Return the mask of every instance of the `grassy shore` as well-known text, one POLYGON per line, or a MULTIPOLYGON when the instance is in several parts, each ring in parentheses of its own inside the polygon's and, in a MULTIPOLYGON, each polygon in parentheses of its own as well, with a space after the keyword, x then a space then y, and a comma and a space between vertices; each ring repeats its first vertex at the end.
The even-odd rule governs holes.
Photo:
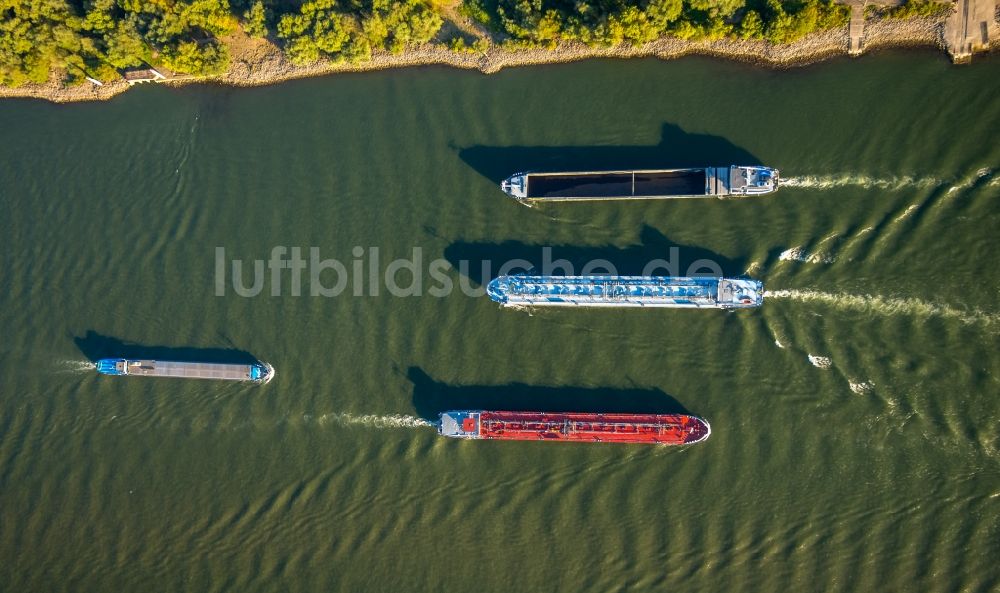
MULTIPOLYGON (((625 45, 608 48, 594 48, 581 43, 563 43, 552 49, 510 49, 493 43, 484 51, 453 51, 443 44, 433 43, 408 48, 401 53, 375 52, 370 60, 358 63, 334 63, 322 61, 308 66, 293 65, 279 48, 271 42, 237 33, 222 40, 230 49, 232 57, 230 68, 222 75, 207 77, 189 77, 158 84, 180 85, 193 83, 212 82, 236 86, 262 86, 298 78, 317 76, 341 72, 355 72, 437 64, 492 73, 510 67, 569 62, 593 58, 630 58, 653 57, 668 59, 689 55, 714 56, 773 67, 787 67, 808 64, 831 57, 848 54, 848 28, 844 27, 809 35, 795 42, 777 45, 764 41, 727 39, 708 41, 687 41, 675 38, 666 38, 638 46, 625 45)), ((891 47, 943 47, 942 33, 945 16, 893 19, 876 16, 866 19, 863 53, 891 47)), ((99 86, 88 83, 65 86, 61 81, 54 79, 46 84, 29 84, 14 88, 0 87, 0 97, 28 97, 60 102, 106 100, 129 89, 124 80, 99 86)), ((995 52, 1000 46, 995 42, 991 49, 995 52)))

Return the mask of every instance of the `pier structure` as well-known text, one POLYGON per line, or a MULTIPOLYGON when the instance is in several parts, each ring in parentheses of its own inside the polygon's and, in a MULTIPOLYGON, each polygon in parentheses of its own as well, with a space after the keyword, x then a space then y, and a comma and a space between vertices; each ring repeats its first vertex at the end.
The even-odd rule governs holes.
POLYGON ((1000 27, 997 23, 996 13, 1000 0, 957 0, 955 10, 949 17, 944 26, 944 43, 953 60, 957 62, 969 61, 974 52, 988 48, 992 40, 996 40, 1000 32, 1000 27))
POLYGON ((850 55, 859 55, 862 51, 864 24, 865 19, 864 10, 866 4, 863 0, 850 2, 851 13, 849 27, 849 46, 848 50, 850 55))

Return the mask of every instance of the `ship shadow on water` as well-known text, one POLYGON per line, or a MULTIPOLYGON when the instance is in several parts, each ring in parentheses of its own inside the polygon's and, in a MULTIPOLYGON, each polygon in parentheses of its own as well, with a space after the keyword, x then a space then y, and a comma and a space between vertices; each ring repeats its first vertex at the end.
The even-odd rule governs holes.
POLYGON ((91 330, 81 337, 73 337, 74 342, 86 358, 93 362, 103 358, 123 358, 168 361, 243 364, 253 364, 261 361, 248 352, 233 348, 207 348, 156 346, 127 342, 118 338, 103 335, 91 330))
POLYGON ((524 171, 550 172, 555 171, 617 170, 680 168, 705 166, 756 165, 763 164, 754 155, 719 136, 689 133, 671 123, 663 123, 660 142, 656 145, 636 146, 516 146, 502 147, 477 145, 458 149, 459 157, 467 164, 492 182, 497 183, 514 173, 524 171))
MULTIPOLYGON (((652 270, 654 275, 715 275, 715 271, 704 262, 713 262, 722 274, 729 277, 743 276, 749 264, 748 260, 741 258, 729 258, 708 249, 673 242, 656 229, 647 225, 640 231, 640 243, 622 248, 613 246, 579 246, 553 245, 549 246, 512 241, 497 243, 455 242, 445 248, 444 256, 454 269, 480 286, 488 283, 505 263, 520 259, 529 263, 531 272, 540 274, 544 272, 543 249, 551 246, 551 261, 566 260, 571 264, 573 274, 581 274, 584 266, 597 260, 605 260, 611 263, 619 275, 641 275, 653 260, 663 260, 671 264, 670 268, 662 266, 652 270)), ((569 271, 554 266, 553 275, 570 275, 569 271)), ((529 271, 519 266, 510 273, 525 273, 529 271)), ((597 274, 606 273, 602 268, 597 274)))
POLYGON ((561 387, 535 386, 517 383, 498 385, 469 385, 457 386, 435 381, 418 367, 410 367, 407 371, 407 377, 414 384, 413 405, 418 416, 435 422, 441 412, 458 409, 476 409, 522 411, 561 412, 691 414, 679 402, 659 389, 638 387, 630 388, 561 387))

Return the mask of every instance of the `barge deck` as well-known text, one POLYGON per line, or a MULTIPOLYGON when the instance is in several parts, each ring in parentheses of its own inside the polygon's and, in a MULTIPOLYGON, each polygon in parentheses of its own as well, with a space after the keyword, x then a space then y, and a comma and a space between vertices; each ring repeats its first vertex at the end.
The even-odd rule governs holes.
POLYGON ((102 374, 122 376, 141 376, 198 379, 209 379, 266 383, 274 376, 274 368, 265 363, 239 364, 147 360, 138 359, 101 359, 96 366, 98 372, 102 374))

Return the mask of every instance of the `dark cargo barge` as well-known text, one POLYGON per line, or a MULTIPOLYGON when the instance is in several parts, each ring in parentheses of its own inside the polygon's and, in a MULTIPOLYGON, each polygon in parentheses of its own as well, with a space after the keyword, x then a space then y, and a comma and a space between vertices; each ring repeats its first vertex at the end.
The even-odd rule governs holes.
POLYGON ((656 199, 763 195, 773 191, 777 188, 778 171, 772 168, 755 166, 732 166, 655 170, 538 173, 532 172, 515 174, 503 181, 500 187, 510 196, 522 201, 556 201, 622 199, 656 199))

